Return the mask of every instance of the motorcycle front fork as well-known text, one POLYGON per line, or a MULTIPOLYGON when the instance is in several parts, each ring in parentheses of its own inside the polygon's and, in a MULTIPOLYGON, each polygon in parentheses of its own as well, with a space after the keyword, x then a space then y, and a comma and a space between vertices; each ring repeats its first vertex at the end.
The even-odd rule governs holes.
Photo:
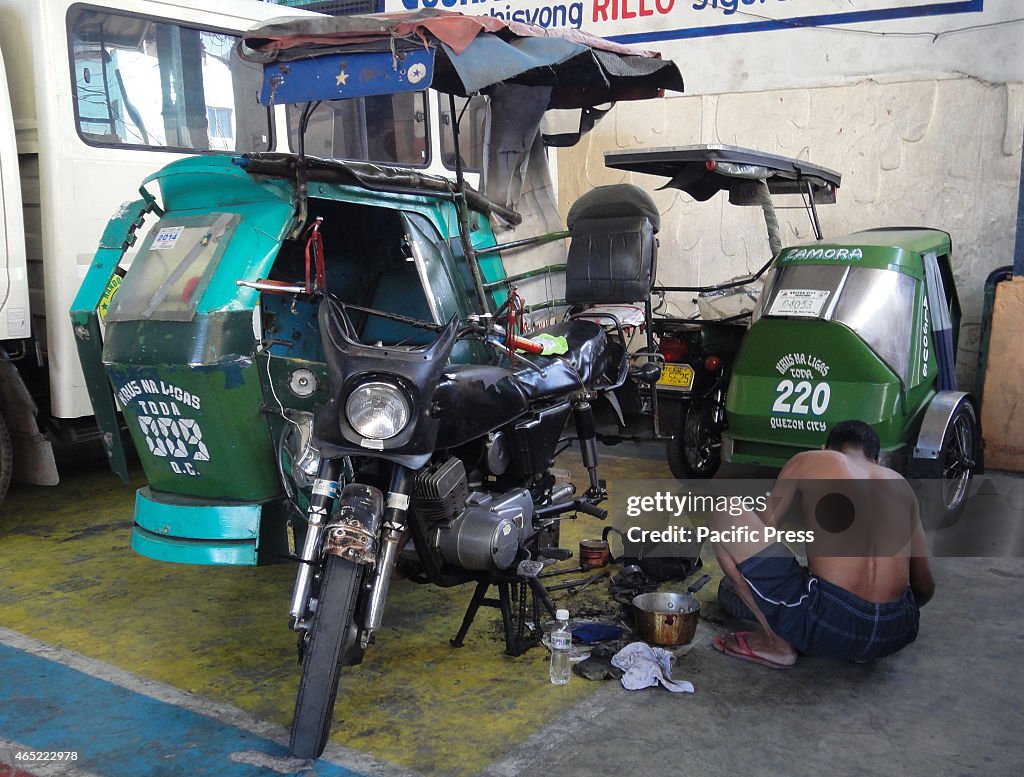
POLYGON ((342 460, 325 458, 321 463, 312 491, 307 517, 308 521, 306 537, 299 558, 299 568, 289 610, 293 630, 305 631, 314 574, 320 569, 325 551, 325 535, 332 527, 332 511, 339 519, 352 518, 380 537, 375 556, 362 562, 373 569, 367 594, 361 641, 364 648, 371 641, 374 633, 380 628, 391 577, 398 555, 401 537, 405 528, 412 480, 410 470, 400 465, 393 465, 386 498, 371 486, 360 487, 364 491, 375 492, 380 498, 368 501, 376 504, 372 514, 365 514, 366 498, 360 499, 363 514, 356 510, 346 511, 346 492, 339 492, 338 477, 342 470, 342 460), (334 501, 340 497, 342 501, 337 511, 333 511, 334 501))

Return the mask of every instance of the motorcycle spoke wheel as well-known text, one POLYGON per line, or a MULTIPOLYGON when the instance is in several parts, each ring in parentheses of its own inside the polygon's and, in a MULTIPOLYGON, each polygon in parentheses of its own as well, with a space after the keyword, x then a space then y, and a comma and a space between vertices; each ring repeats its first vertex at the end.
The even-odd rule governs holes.
POLYGON ((679 431, 675 438, 667 443, 667 456, 670 468, 674 476, 680 479, 689 478, 711 478, 718 469, 720 464, 721 431, 714 419, 715 405, 711 400, 700 399, 690 402, 683 413, 679 431))
POLYGON ((961 508, 966 498, 972 475, 974 446, 974 422, 973 413, 962 412, 958 411, 952 419, 941 454, 943 463, 942 478, 943 506, 948 512, 961 508))
POLYGON ((344 654, 357 632, 352 626, 364 568, 334 555, 328 555, 325 560, 317 596, 316 610, 303 652, 302 669, 290 739, 290 751, 296 757, 305 759, 318 758, 325 748, 331 725, 344 654))
POLYGON ((933 461, 933 469, 920 484, 919 495, 921 516, 926 525, 943 528, 956 522, 963 510, 967 500, 973 475, 978 466, 975 456, 978 444, 979 432, 975 410, 969 403, 964 403, 957 408, 946 427, 938 459, 933 461))

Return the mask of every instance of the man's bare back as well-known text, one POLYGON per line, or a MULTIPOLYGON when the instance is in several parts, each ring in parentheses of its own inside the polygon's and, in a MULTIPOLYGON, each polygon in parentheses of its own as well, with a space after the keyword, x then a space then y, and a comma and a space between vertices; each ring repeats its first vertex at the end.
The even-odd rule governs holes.
POLYGON ((830 450, 808 451, 794 456, 780 474, 775 490, 780 496, 799 499, 806 526, 822 539, 825 552, 841 551, 843 555, 824 555, 815 552, 814 542, 808 547, 808 568, 814 574, 870 602, 882 603, 896 601, 911 582, 911 550, 919 551, 923 543, 916 498, 906 481, 897 473, 866 458, 860 449, 841 451, 830 450), (850 501, 844 505, 843 496, 850 501))
POLYGON ((830 431, 825 450, 799 453, 784 466, 772 490, 769 509, 762 514, 749 513, 739 518, 718 514, 711 520, 722 529, 729 522, 743 522, 751 539, 714 545, 721 569, 759 624, 759 631, 720 635, 711 642, 716 649, 728 655, 774 668, 792 667, 799 653, 863 662, 890 655, 917 639, 919 608, 935 593, 916 499, 905 479, 878 464, 880 445, 877 433, 863 421, 842 421, 830 431), (806 529, 813 532, 813 540, 806 543, 808 567, 801 566, 789 549, 766 538, 754 539, 765 526, 776 526, 792 508, 799 507, 806 529))

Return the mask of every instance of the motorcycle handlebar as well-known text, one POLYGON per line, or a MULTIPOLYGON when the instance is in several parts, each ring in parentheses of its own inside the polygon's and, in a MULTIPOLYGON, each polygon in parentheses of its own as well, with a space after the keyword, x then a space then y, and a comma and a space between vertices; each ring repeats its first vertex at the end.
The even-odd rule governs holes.
POLYGON ((605 520, 608 516, 608 511, 595 505, 589 503, 582 500, 574 500, 574 507, 580 512, 590 515, 599 519, 600 520, 605 520))

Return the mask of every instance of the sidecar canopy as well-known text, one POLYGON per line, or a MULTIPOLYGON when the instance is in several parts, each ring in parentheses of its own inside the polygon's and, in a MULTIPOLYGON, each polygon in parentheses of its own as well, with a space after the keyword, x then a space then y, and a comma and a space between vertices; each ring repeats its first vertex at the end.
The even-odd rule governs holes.
POLYGON ((698 201, 705 202, 720 191, 729 191, 737 180, 764 180, 771 194, 812 194, 815 203, 834 204, 841 179, 840 173, 806 161, 730 145, 696 145, 605 153, 605 165, 610 168, 668 177, 670 181, 661 188, 674 188, 682 190, 698 201))
POLYGON ((620 100, 647 99, 660 96, 666 90, 683 91, 683 80, 675 64, 654 52, 610 42, 577 30, 551 30, 485 16, 470 16, 455 12, 423 10, 414 13, 358 16, 291 17, 255 27, 245 34, 239 46, 240 57, 266 66, 261 100, 265 104, 329 100, 431 88, 446 93, 468 96, 502 83, 551 88, 549 109, 583 108, 620 100))

